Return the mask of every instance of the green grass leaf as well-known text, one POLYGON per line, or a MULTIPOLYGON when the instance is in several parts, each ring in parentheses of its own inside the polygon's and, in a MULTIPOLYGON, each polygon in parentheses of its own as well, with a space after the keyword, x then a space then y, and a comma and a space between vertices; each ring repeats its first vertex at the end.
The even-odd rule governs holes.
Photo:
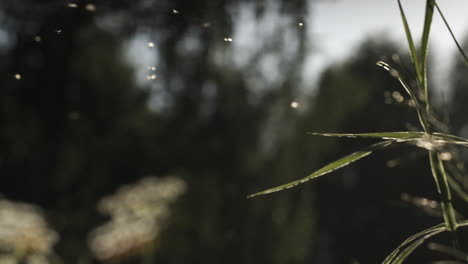
POLYGON ((455 231, 457 227, 457 222, 454 207, 453 209, 452 198, 448 178, 443 161, 439 153, 437 153, 438 170, 439 170, 441 178, 440 179, 441 188, 442 194, 441 192, 442 199, 441 204, 443 213, 447 228, 451 231, 455 231))
POLYGON ((448 134, 440 133, 437 132, 433 133, 435 140, 440 141, 443 143, 459 145, 466 146, 468 146, 468 140, 464 138, 448 134))
POLYGON ((377 138, 389 140, 404 141, 411 140, 415 140, 423 138, 425 132, 411 132, 406 131, 402 132, 388 132, 366 133, 353 133, 355 134, 349 133, 319 133, 309 132, 308 134, 317 136, 338 137, 361 138, 377 138))
POLYGON ((401 142, 410 141, 419 141, 417 140, 428 141, 433 140, 435 143, 460 145, 461 146, 468 147, 468 140, 464 138, 448 134, 443 133, 435 132, 431 135, 427 133, 418 131, 419 132, 415 132, 404 131, 400 132, 386 132, 364 133, 326 133, 308 132, 307 134, 316 136, 337 137, 360 138, 376 138, 388 140, 393 140, 401 142))
POLYGON ((461 221, 457 223, 457 227, 464 227, 468 226, 468 220, 464 220, 462 221, 461 221))
POLYGON ((432 236, 441 232, 443 232, 443 229, 442 231, 434 232, 430 233, 427 235, 420 238, 416 240, 408 246, 403 250, 402 250, 400 254, 396 257, 395 258, 393 262, 390 263, 394 264, 399 264, 403 263, 406 259, 406 258, 410 256, 412 252, 413 252, 429 238, 432 236))
POLYGON ((440 233, 446 231, 446 228, 444 224, 440 224, 433 227, 424 230, 416 234, 415 234, 408 238, 395 249, 381 264, 386 264, 401 263, 419 246, 428 238, 440 233))
POLYGON ((427 80, 427 58, 429 43, 429 35, 432 22, 435 0, 427 0, 426 3, 425 19, 424 24, 422 39, 421 46, 421 64, 422 82, 422 86, 424 91, 424 95, 426 103, 426 108, 428 112, 430 105, 429 100, 427 80))
POLYGON ((435 0, 427 0, 426 3, 426 8, 424 25, 422 38, 421 47, 421 68, 424 69, 426 68, 427 57, 429 44, 429 35, 432 22, 434 8, 435 4, 435 0))
POLYGON ((467 63, 468 65, 468 58, 461 46, 457 40, 453 32, 441 10, 437 3, 435 3, 435 7, 436 7, 438 12, 442 18, 454 41, 460 53, 464 59, 465 63, 467 63))
POLYGON ((419 84, 422 84, 422 75, 418 57, 416 50, 411 32, 407 21, 406 16, 404 11, 400 0, 398 0, 398 4, 400 11, 401 16, 405 31, 413 63, 415 67, 416 72, 419 84))
MULTIPOLYGON (((416 234, 415 234, 408 238, 395 249, 381 264, 400 264, 415 250, 423 243, 429 238, 441 233, 447 231, 445 224, 444 222, 433 227, 424 230, 416 234)), ((464 220, 457 223, 457 228, 468 226, 468 220, 464 220)))
POLYGON ((363 150, 355 152, 349 155, 335 161, 325 166, 304 178, 282 185, 259 192, 249 195, 248 198, 272 193, 295 187, 296 186, 316 178, 324 175, 341 168, 346 166, 371 154, 375 151, 389 146, 394 141, 385 141, 374 144, 363 150))
POLYGON ((399 72, 391 67, 388 63, 382 61, 378 61, 376 64, 384 69, 389 72, 391 76, 397 79, 414 102, 416 111, 418 116, 418 118, 422 127, 425 132, 429 132, 429 124, 426 117, 425 113, 422 110, 418 99, 416 95, 412 90, 410 87, 404 80, 401 76, 399 72))

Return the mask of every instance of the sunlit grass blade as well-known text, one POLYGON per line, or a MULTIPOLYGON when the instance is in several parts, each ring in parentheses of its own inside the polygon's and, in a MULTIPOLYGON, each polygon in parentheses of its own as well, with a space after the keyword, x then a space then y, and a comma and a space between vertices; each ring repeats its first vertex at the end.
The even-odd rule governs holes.
MULTIPOLYGON (((424 230, 416 234, 415 234, 408 238, 395 249, 381 264, 392 264, 401 263, 419 246, 426 240, 431 237, 441 233, 447 231, 447 226, 443 223, 430 228, 424 230)), ((468 220, 464 220, 457 223, 457 228, 468 226, 468 220)))
POLYGON ((464 138, 448 134, 441 133, 435 132, 433 135, 434 139, 443 143, 460 145, 464 146, 468 146, 468 140, 464 138))
POLYGON ((428 112, 430 107, 427 82, 427 58, 429 43, 429 35, 432 22, 435 0, 426 0, 426 8, 424 25, 421 46, 421 64, 422 82, 422 86, 424 91, 424 95, 426 103, 426 108, 428 112))
POLYGON ((406 131, 402 132, 388 132, 366 133, 353 133, 355 134, 349 133, 319 133, 309 132, 308 134, 317 136, 338 137, 361 138, 377 138, 389 140, 405 141, 408 140, 415 140, 423 138, 425 132, 409 132, 406 131))
MULTIPOLYGON (((386 264, 395 263, 396 260, 397 262, 397 258, 402 261, 400 255, 403 254, 404 250, 408 247, 411 247, 415 242, 419 247, 420 243, 421 242, 417 242, 422 238, 424 243, 424 240, 432 236, 440 233, 446 230, 446 228, 444 224, 440 224, 433 227, 424 230, 416 234, 415 234, 408 238, 395 249, 382 263, 382 264, 386 264)), ((409 252, 405 251, 407 252, 404 254, 410 253, 413 251, 409 252)), ((413 250, 415 249, 417 248, 413 248, 413 250)))
POLYGON ((371 154, 375 151, 389 146, 394 141, 384 141, 372 145, 365 149, 360 151, 355 152, 349 155, 335 161, 325 166, 304 178, 282 185, 259 192, 249 195, 248 198, 263 195, 280 191, 287 189, 292 188, 298 185, 324 175, 341 168, 346 166, 371 154))
POLYGON ((424 243, 424 242, 428 237, 428 235, 418 239, 407 247, 401 251, 401 253, 397 256, 395 258, 393 262, 390 263, 394 264, 400 264, 415 250, 422 244, 424 243))
MULTIPOLYGON (((427 57, 429 44, 429 35, 432 22, 435 0, 427 0, 426 3, 425 19, 421 45, 421 68, 424 69, 426 68, 427 57)), ((425 74, 424 71, 423 74, 425 74)))
POLYGON ((468 220, 464 220, 462 221, 461 221, 457 223, 457 227, 464 227, 468 226, 468 220))
POLYGON ((397 79, 411 98, 412 99, 413 99, 417 110, 419 107, 419 100, 417 100, 417 96, 416 95, 410 87, 410 86, 406 84, 406 83, 401 76, 399 72, 392 67, 386 62, 382 61, 378 61, 376 64, 376 65, 381 67, 390 73, 391 76, 397 79))
POLYGON ((410 51, 413 63, 415 67, 416 75, 417 73, 418 83, 422 85, 422 79, 421 68, 420 68, 418 56, 416 50, 411 32, 407 21, 406 16, 404 11, 400 0, 398 0, 398 4, 399 6, 400 12, 404 27, 410 51))
POLYGON ((396 257, 395 258, 393 262, 390 263, 394 264, 399 264, 403 263, 406 259, 408 257, 421 245, 429 238, 434 235, 438 234, 439 233, 444 231, 442 230, 443 231, 433 232, 431 233, 418 239, 411 244, 403 250, 402 250, 400 254, 396 257))
POLYGON ((378 61, 376 64, 389 72, 391 76, 395 77, 400 83, 411 98, 413 100, 420 124, 426 133, 429 132, 429 124, 425 115, 422 110, 417 97, 410 87, 403 79, 398 71, 394 69, 387 63, 382 61, 378 61))
POLYGON ((460 53, 463 57, 466 64, 467 63, 468 65, 468 58, 463 49, 457 40, 453 32, 441 10, 437 3, 435 3, 436 8, 438 12, 442 18, 454 41, 460 53))
POLYGON ((388 264, 392 262, 398 254, 400 249, 394 249, 396 250, 392 251, 392 253, 388 256, 386 258, 382 263, 383 264, 388 264))

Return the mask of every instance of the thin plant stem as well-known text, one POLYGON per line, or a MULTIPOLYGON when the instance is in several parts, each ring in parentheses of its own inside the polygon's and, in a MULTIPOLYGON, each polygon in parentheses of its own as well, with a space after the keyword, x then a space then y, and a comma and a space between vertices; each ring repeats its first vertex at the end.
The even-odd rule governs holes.
POLYGON ((380 61, 376 64, 389 72, 391 76, 392 76, 397 79, 408 94, 410 97, 414 102, 419 121, 423 129, 426 133, 429 133, 429 123, 427 120, 426 116, 422 110, 421 105, 420 107, 419 101, 416 95, 411 88, 403 79, 399 72, 391 67, 388 63, 381 61, 380 61))
POLYGON ((437 10, 439 13, 451 35, 461 55, 464 59, 465 63, 468 64, 468 58, 466 54, 464 53, 463 49, 457 40, 453 32, 446 19, 437 3, 435 3, 435 8, 436 6, 437 10))
POLYGON ((445 225, 448 231, 453 234, 454 247, 459 248, 459 242, 458 236, 456 231, 458 226, 452 202, 452 197, 447 175, 445 169, 443 162, 439 154, 432 150, 429 150, 429 157, 431 170, 436 184, 437 190, 441 198, 441 206, 445 225))

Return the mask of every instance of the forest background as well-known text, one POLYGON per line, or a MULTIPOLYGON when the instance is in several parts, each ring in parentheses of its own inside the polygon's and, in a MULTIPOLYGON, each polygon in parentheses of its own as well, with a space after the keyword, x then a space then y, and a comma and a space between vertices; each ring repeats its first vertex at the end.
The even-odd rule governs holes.
MULTIPOLYGON (((379 33, 369 37, 358 46, 349 48, 352 54, 326 66, 314 82, 307 82, 308 58, 317 52, 316 38, 307 30, 309 13, 315 3, 306 1, 209 1, 121 1, 88 2, 34 1, 1 1, 0 6, 0 36, 4 36, 0 48, 0 191, 4 200, 35 205, 57 236, 46 255, 47 261, 70 263, 118 262, 205 263, 377 263, 406 237, 418 230, 441 222, 441 213, 421 204, 419 199, 436 200, 424 151, 409 147, 395 148, 338 171, 333 175, 289 191, 255 199, 245 199, 248 194, 302 177, 330 161, 368 144, 369 140, 332 139, 310 136, 307 132, 341 132, 345 133, 414 130, 418 120, 403 89, 388 73, 375 65, 380 59, 399 63, 408 79, 415 79, 406 46, 379 33), (124 247, 109 258, 100 258, 92 246, 93 230, 110 219, 97 209, 99 202, 123 186, 132 185, 150 176, 176 177, 184 182, 184 193, 170 204, 154 238, 139 244, 133 240, 121 242, 135 247, 124 247)), ((445 82, 430 84, 436 95, 437 117, 449 132, 467 138, 468 71, 461 59, 454 59, 445 82)), ((454 200, 462 215, 468 208, 462 201, 454 200)), ((31 245, 22 255, 35 254, 39 246, 31 245)), ((4 242, 1 252, 5 257, 13 251, 4 242)), ((0 224, 0 234, 8 231, 0 224)), ((460 152, 460 160, 464 160, 466 153, 460 152)), ((429 64, 438 64, 432 56, 429 64)), ((430 67, 432 75, 440 74, 430 67)))

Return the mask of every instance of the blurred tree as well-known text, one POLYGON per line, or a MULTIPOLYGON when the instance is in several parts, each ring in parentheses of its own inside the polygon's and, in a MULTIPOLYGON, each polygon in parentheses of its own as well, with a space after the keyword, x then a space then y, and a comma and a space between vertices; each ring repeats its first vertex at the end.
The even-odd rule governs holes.
POLYGON ((0 119, 3 128, 0 137, 2 143, 0 168, 2 193, 12 199, 29 201, 43 206, 62 237, 56 252, 67 262, 88 262, 92 258, 85 246, 87 232, 102 220, 94 211, 97 200, 117 187, 149 174, 180 173, 188 183, 188 192, 176 208, 167 230, 157 242, 156 260, 167 263, 205 262, 242 263, 303 263, 311 257, 312 239, 314 222, 311 192, 308 188, 299 193, 284 193, 268 199, 246 200, 245 196, 256 189, 290 177, 307 165, 298 155, 305 147, 294 144, 298 112, 290 108, 290 101, 299 94, 299 75, 306 48, 305 33, 297 23, 307 10, 305 1, 206 1, 202 2, 166 1, 151 4, 147 2, 103 1, 95 5, 96 13, 79 2, 75 8, 58 1, 50 1, 38 7, 32 2, 25 2, 20 5, 12 1, 5 2, 5 29, 15 37, 11 49, 1 55, 0 82, 2 87, 0 119), (156 86, 163 88, 155 94, 153 83, 140 88, 136 83, 138 68, 133 68, 123 55, 125 41, 143 32, 158 40, 158 77, 156 86), (245 22, 262 24, 252 36, 265 43, 250 51, 235 41, 244 35, 245 22), (153 100, 165 95, 162 108, 154 110, 153 100), (120 25, 118 18, 122 13, 125 18, 120 25), (250 55, 240 60, 244 51, 250 55), (233 44, 223 38, 234 38, 233 44), (272 77, 274 70, 282 73, 272 77), (15 74, 21 74, 21 79, 15 79, 15 74))
POLYGON ((42 204, 49 212, 51 219, 59 230, 62 238, 59 248, 66 260, 71 257, 80 259, 87 254, 85 245, 86 233, 97 220, 94 208, 96 200, 105 193, 139 175, 149 173, 150 156, 146 149, 151 147, 149 127, 140 124, 152 123, 152 118, 146 107, 147 92, 136 87, 132 76, 133 70, 121 57, 122 50, 117 37, 99 29, 92 23, 94 13, 81 9, 72 9, 63 4, 51 2, 36 10, 34 3, 18 5, 12 2, 6 18, 17 40, 11 51, 5 55, 2 83, 5 88, 1 97, 2 143, 1 185, 8 187, 1 190, 7 197, 42 204), (13 79, 13 73, 21 73, 21 80, 13 79), (22 20, 26 13, 30 15, 26 20, 22 20))
POLYGON ((240 263, 304 263, 310 255, 313 221, 310 191, 299 194, 290 193, 258 200, 246 200, 244 196, 263 186, 267 186, 277 179, 286 180, 284 176, 293 178, 300 162, 290 138, 294 136, 295 114, 290 108, 290 103, 298 88, 301 63, 305 50, 304 33, 296 24, 306 6, 304 2, 268 1, 260 2, 224 1, 214 4, 207 0, 204 4, 179 1, 173 6, 180 14, 168 17, 171 22, 163 23, 175 26, 161 44, 160 53, 165 59, 160 64, 163 87, 169 91, 173 104, 169 106, 166 128, 166 139, 160 141, 173 159, 173 168, 183 168, 189 175, 189 192, 175 221, 181 221, 171 226, 162 244, 158 259, 171 263, 201 260, 209 262, 240 263), (280 76, 271 76, 262 72, 268 67, 274 67, 279 64, 280 76), (263 44, 242 47, 242 38, 246 36, 263 44), (183 48, 188 40, 196 40, 200 49, 183 48), (260 90, 270 78, 277 78, 269 87, 260 90), (252 36, 247 32, 240 32, 249 26, 254 27, 252 36), (289 53, 287 45, 297 45, 297 50, 289 53), (290 38, 285 40, 283 34, 289 34, 290 38), (272 16, 277 18, 272 21, 268 20, 272 16), (261 27, 268 23, 268 28, 261 27), (199 21, 198 26, 193 20, 199 21))

